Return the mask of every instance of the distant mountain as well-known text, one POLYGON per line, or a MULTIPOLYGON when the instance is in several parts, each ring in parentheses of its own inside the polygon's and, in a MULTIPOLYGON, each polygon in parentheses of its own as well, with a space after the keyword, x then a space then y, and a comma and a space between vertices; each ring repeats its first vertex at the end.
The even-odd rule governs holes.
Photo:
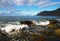
POLYGON ((37 16, 60 16, 60 8, 57 9, 52 11, 44 11, 37 14, 37 16))

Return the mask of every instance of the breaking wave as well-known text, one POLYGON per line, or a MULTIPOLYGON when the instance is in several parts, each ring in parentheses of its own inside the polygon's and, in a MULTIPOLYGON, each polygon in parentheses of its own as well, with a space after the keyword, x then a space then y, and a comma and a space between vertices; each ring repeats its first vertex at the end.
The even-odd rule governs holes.
MULTIPOLYGON (((13 29, 18 30, 24 28, 28 28, 30 27, 26 24, 22 24, 19 22, 7 22, 9 23, 4 22, 0 22, 0 26, 1 30, 3 30, 7 32, 8 33, 10 33, 13 29)), ((42 26, 47 25, 49 24, 49 21, 45 21, 47 20, 43 21, 31 21, 36 25, 44 25, 42 26)))

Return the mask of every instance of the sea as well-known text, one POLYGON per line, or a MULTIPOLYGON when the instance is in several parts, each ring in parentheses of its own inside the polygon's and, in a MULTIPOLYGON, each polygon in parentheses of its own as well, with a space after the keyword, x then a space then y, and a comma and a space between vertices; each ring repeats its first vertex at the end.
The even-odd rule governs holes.
POLYGON ((53 19, 60 20, 60 16, 0 16, 0 21, 10 22, 13 21, 27 21, 34 20, 38 20, 36 21, 43 19, 49 19, 47 20, 53 19))

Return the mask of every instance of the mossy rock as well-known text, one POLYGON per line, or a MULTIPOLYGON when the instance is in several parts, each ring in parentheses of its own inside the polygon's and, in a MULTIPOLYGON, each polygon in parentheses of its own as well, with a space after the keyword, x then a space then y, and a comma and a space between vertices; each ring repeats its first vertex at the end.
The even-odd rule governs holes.
POLYGON ((41 35, 32 36, 33 39, 30 41, 45 41, 45 35, 43 34, 39 34, 41 35))
POLYGON ((57 25, 55 24, 48 24, 49 27, 55 27, 57 25))
POLYGON ((39 34, 41 35, 34 35, 30 36, 33 38, 42 37, 46 36, 43 34, 39 34))
POLYGON ((56 36, 60 37, 60 29, 57 29, 54 31, 56 36))

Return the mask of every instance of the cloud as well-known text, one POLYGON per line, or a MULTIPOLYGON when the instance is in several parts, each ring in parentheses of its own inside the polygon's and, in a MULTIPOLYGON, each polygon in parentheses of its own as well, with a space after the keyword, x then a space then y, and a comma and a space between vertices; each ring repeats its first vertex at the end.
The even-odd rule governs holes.
POLYGON ((40 8, 41 7, 53 6, 59 4, 60 4, 60 2, 52 2, 41 6, 40 4, 40 8))
POLYGON ((13 13, 21 16, 27 16, 25 15, 29 16, 33 16, 37 14, 39 12, 37 11, 31 11, 23 10, 25 11, 21 11, 15 12, 13 13))
POLYGON ((13 8, 13 6, 12 1, 6 0, 0 0, 0 7, 9 8, 13 8))
POLYGON ((50 5, 51 6, 56 4, 60 4, 60 2, 54 2, 51 0, 0 0, 0 7, 2 7, 13 8, 15 6, 13 5, 21 6, 25 6, 23 5, 31 6, 33 5, 38 6, 42 6, 40 7, 45 6, 49 6, 50 5))
POLYGON ((46 4, 51 0, 13 0, 13 3, 16 5, 21 6, 25 5, 32 6, 32 5, 41 6, 46 4), (27 3, 27 4, 26 5, 26 3, 27 3))
POLYGON ((60 4, 60 2, 53 2, 47 5, 48 6, 52 6, 58 4, 60 4))
POLYGON ((47 4, 50 0, 40 0, 40 1, 35 4, 35 5, 39 6, 43 6, 47 4))
POLYGON ((9 11, 0 11, 0 14, 4 13, 8 13, 7 14, 11 12, 9 11))
POLYGON ((24 5, 24 1, 26 0, 13 0, 13 3, 20 6, 24 5))
POLYGON ((11 0, 0 0, 0 8, 4 10, 4 9, 10 12, 15 12, 14 5, 13 1, 11 0))
POLYGON ((60 4, 60 2, 54 2, 50 0, 40 0, 39 2, 34 5, 42 7, 51 6, 55 5, 60 4))
POLYGON ((21 16, 26 15, 32 16, 37 14, 39 12, 33 11, 22 11, 18 13, 21 15, 21 16))
POLYGON ((25 6, 23 5, 32 6, 32 5, 44 7, 45 6, 49 6, 50 5, 51 6, 56 4, 60 4, 60 2, 54 2, 51 0, 13 0, 13 3, 18 6, 25 6))
POLYGON ((29 6, 33 5, 38 1, 36 0, 30 0, 28 1, 29 3, 28 4, 29 6))

